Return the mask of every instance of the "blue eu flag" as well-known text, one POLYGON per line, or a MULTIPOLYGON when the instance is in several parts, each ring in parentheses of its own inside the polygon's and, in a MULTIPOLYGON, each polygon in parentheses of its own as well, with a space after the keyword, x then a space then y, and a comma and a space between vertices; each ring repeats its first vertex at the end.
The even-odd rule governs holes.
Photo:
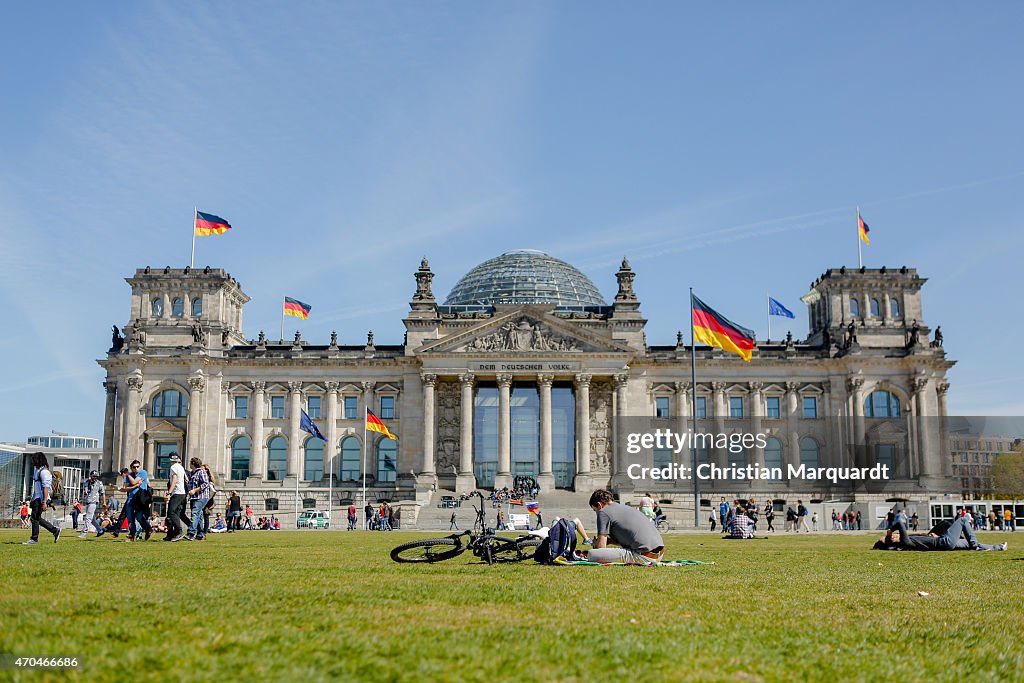
POLYGON ((323 436, 318 428, 306 412, 305 410, 301 410, 300 429, 311 434, 313 436, 320 439, 326 443, 327 439, 323 436))
POLYGON ((779 302, 773 298, 769 296, 769 314, 772 315, 790 318, 795 318, 794 314, 786 308, 779 302))

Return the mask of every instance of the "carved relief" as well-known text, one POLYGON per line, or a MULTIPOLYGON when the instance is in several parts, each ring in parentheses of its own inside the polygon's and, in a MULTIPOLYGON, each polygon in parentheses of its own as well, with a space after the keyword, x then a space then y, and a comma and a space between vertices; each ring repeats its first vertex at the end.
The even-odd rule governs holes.
POLYGON ((612 388, 610 384, 606 382, 595 383, 591 385, 590 413, 591 461, 591 470, 596 473, 606 473, 610 471, 611 460, 612 388))
POLYGON ((465 349, 471 351, 576 351, 580 350, 576 341, 555 333, 541 323, 532 323, 524 317, 515 322, 509 321, 496 332, 478 338, 468 343, 465 349))
POLYGON ((442 381, 437 383, 435 399, 436 403, 435 408, 437 418, 435 452, 436 472, 451 472, 453 467, 457 467, 460 461, 461 409, 461 391, 459 383, 455 382, 442 381))
POLYGON ((205 378, 202 376, 194 376, 188 378, 187 382, 191 391, 196 392, 202 392, 205 388, 205 378))

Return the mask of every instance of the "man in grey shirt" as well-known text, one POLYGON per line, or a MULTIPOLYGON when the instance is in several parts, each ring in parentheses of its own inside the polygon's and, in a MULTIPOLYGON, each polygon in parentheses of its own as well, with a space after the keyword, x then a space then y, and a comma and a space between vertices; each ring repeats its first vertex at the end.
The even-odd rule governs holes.
MULTIPOLYGON (((663 539, 651 519, 638 510, 615 502, 611 493, 603 489, 599 489, 592 494, 589 502, 590 506, 597 514, 597 533, 593 543, 593 549, 587 553, 587 560, 604 563, 619 563, 649 565, 661 559, 664 549, 663 539), (621 547, 608 547, 609 541, 621 547)), ((584 536, 584 544, 588 541, 589 537, 579 520, 575 520, 578 531, 584 536)))
POLYGON ((79 534, 79 538, 86 538, 91 527, 95 531, 98 538, 105 533, 100 523, 98 514, 101 507, 105 502, 105 493, 103 483, 99 480, 97 471, 92 470, 84 488, 84 494, 86 507, 85 522, 82 532, 79 534))

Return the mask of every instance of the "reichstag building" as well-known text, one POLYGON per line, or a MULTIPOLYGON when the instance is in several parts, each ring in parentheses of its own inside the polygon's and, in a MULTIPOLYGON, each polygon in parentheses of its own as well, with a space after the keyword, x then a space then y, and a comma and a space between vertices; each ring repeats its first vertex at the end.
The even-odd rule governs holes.
MULTIPOLYGON (((890 465, 893 478, 875 485, 791 480, 704 483, 701 496, 814 497, 874 500, 956 490, 944 430, 950 361, 922 314, 921 289, 926 281, 913 269, 830 269, 812 282, 808 295, 809 331, 806 339, 759 343, 750 362, 705 346, 696 347, 697 385, 691 384, 691 349, 682 342, 650 345, 630 263, 624 259, 616 274, 618 289, 609 303, 582 271, 539 250, 518 250, 492 258, 467 272, 440 304, 432 289, 433 271, 425 258, 415 271, 404 343, 390 344, 340 345, 335 334, 328 340, 245 338, 242 313, 249 299, 238 282, 222 269, 143 268, 127 279, 132 291, 129 321, 100 364, 107 372, 102 470, 108 475, 137 457, 158 481, 167 477, 169 452, 199 456, 217 475, 222 490, 237 488, 256 510, 317 506, 359 496, 364 474, 371 497, 427 503, 441 492, 508 486, 517 474, 533 475, 544 492, 564 488, 584 493, 607 484, 624 493, 641 489, 692 496, 691 481, 637 482, 626 475, 629 464, 656 465, 672 455, 658 452, 628 455, 621 444, 622 416, 640 417, 677 427, 766 433, 768 440, 738 457, 745 462, 769 465, 890 465), (371 432, 363 456, 363 417, 366 406, 386 423, 397 442, 371 432), (328 443, 300 431, 300 410, 314 418, 328 443)), ((734 454, 707 448, 698 454, 701 462, 734 463, 734 454)))

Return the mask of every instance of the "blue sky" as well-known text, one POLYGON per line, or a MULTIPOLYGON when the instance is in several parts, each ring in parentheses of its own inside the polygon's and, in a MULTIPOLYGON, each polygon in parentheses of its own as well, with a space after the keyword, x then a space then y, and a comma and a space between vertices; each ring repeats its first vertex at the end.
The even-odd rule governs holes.
MULTIPOLYGON (((925 323, 942 326, 947 353, 959 363, 951 373, 950 410, 959 414, 1024 415, 1024 369, 1013 350, 1024 337, 1019 266, 1024 158, 1021 131, 1024 5, 997 2, 975 7, 945 3, 645 3, 640 11, 615 3, 80 3, 12 4, 4 10, 5 38, 0 44, 0 298, 7 320, 0 337, 5 372, 0 392, 0 441, 55 430, 101 436, 104 372, 95 363, 109 346, 110 326, 129 320, 129 277, 136 267, 188 264, 193 206, 228 218, 235 228, 225 236, 199 239, 196 263, 226 268, 253 299, 245 311, 245 333, 277 336, 284 294, 313 304, 313 316, 300 325, 305 339, 324 344, 336 328, 342 343, 362 343, 372 327, 378 343, 399 343, 420 256, 430 258, 440 298, 473 265, 512 248, 540 248, 583 269, 610 300, 618 261, 626 254, 635 268, 650 344, 671 344, 687 319, 685 292, 693 285, 705 301, 765 336, 764 295, 767 290, 797 313, 794 336, 806 335, 807 318, 799 298, 826 268, 856 264, 855 206, 873 227, 865 265, 916 266, 924 277, 925 323)), ((774 319, 773 336, 785 334, 782 319, 774 319)))

